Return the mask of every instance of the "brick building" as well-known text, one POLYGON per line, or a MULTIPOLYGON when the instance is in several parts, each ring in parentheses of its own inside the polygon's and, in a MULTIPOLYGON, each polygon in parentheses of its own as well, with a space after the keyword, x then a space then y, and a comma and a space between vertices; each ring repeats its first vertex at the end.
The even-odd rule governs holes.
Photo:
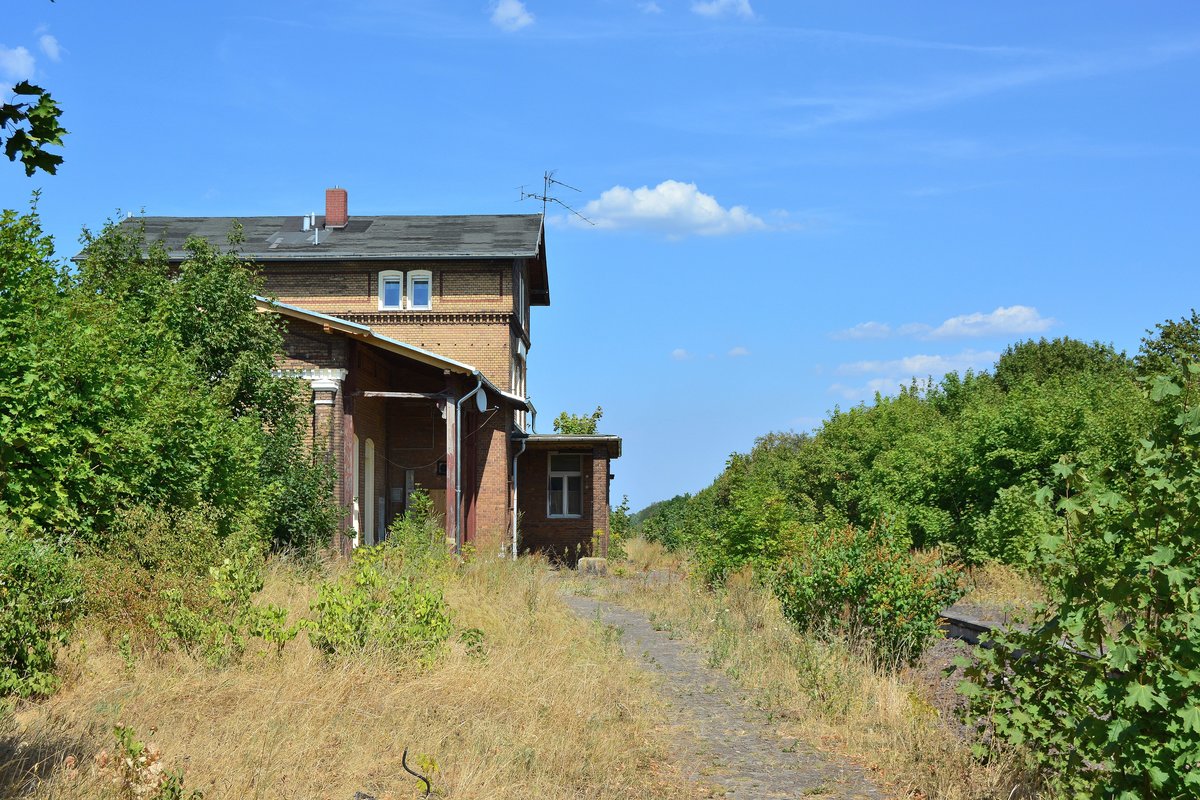
POLYGON ((278 367, 279 376, 307 381, 313 394, 312 441, 337 463, 337 495, 348 512, 336 545, 343 550, 380 541, 414 489, 426 489, 444 511, 447 534, 454 544, 508 551, 540 550, 569 561, 598 547, 600 556, 607 553, 610 461, 621 454, 621 440, 615 436, 540 435, 535 432, 536 412, 526 393, 526 359, 531 343, 530 308, 551 303, 542 215, 412 216, 350 217, 346 189, 326 190, 326 214, 290 217, 143 217, 129 223, 144 225, 148 241, 162 243, 173 260, 185 259, 184 241, 196 235, 220 247, 236 221, 244 230, 243 254, 254 262, 264 278, 267 297, 258 298, 260 312, 279 314, 285 324, 285 354, 278 367))

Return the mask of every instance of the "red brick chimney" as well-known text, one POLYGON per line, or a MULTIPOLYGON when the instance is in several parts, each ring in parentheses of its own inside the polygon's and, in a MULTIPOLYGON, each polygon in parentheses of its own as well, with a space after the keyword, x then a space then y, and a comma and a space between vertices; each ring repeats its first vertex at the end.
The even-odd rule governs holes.
POLYGON ((326 200, 325 223, 327 228, 344 228, 348 222, 348 207, 347 190, 335 187, 326 190, 325 196, 326 200))

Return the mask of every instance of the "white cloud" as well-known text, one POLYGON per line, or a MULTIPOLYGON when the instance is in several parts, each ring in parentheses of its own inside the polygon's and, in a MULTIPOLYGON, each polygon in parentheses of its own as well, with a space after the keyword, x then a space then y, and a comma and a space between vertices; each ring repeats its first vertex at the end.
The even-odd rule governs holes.
POLYGON ((831 338, 840 339, 877 339, 889 337, 892 332, 891 326, 886 323, 868 321, 856 325, 851 328, 833 333, 831 338))
POLYGON ((939 377, 950 371, 985 368, 992 365, 999 357, 999 353, 992 351, 979 351, 968 349, 957 354, 949 355, 931 355, 919 354, 891 360, 867 360, 842 364, 837 369, 838 374, 866 374, 870 373, 922 378, 930 376, 939 377))
POLYGON ((28 49, 22 46, 9 49, 0 44, 0 76, 7 82, 17 82, 23 80, 28 80, 33 77, 35 68, 35 59, 28 49))
POLYGON ((695 13, 703 16, 714 17, 729 14, 733 14, 747 18, 754 18, 754 13, 748 0, 698 0, 692 3, 691 10, 695 13))
POLYGON ((914 378, 919 382, 931 377, 935 382, 951 371, 963 372, 969 370, 980 371, 991 367, 1000 356, 999 352, 968 349, 955 354, 945 355, 933 355, 919 354, 891 360, 866 360, 839 365, 835 372, 848 376, 868 376, 863 383, 833 383, 828 390, 848 400, 863 400, 873 397, 876 393, 889 394, 895 393, 900 386, 910 384, 914 378))
POLYGON ((534 17, 528 10, 522 0, 497 0, 493 7, 491 22, 504 31, 515 32, 534 23, 534 17))
POLYGON ((50 34, 46 33, 39 37, 39 45, 43 53, 54 62, 58 62, 61 58, 61 48, 57 38, 50 34))
POLYGON ((677 348, 671 351, 670 355, 672 359, 681 361, 686 360, 692 357, 692 354, 684 348, 677 348))
POLYGON ((638 7, 643 13, 650 14, 663 14, 663 9, 658 4, 658 3, 651 0, 648 2, 639 2, 638 7))
POLYGON ((662 232, 674 238, 690 235, 721 235, 768 229, 767 223, 743 206, 722 207, 713 196, 699 191, 696 184, 667 180, 652 188, 645 186, 633 190, 619 185, 603 192, 599 198, 588 202, 581 212, 600 228, 617 229, 642 229, 662 232))
POLYGON ((728 351, 727 355, 730 357, 744 357, 750 355, 749 349, 743 346, 735 346, 728 351))
POLYGON ((999 307, 988 313, 979 312, 951 317, 935 327, 924 323, 907 323, 893 328, 890 324, 874 321, 864 322, 830 335, 836 339, 879 339, 894 336, 919 338, 924 340, 1029 334, 1043 332, 1057 324, 1057 320, 1042 316, 1035 307, 1015 305, 1007 307, 999 307))
POLYGON ((987 314, 979 312, 953 317, 944 321, 941 325, 929 332, 929 338, 975 337, 993 335, 1040 333, 1056 324, 1056 320, 1041 316, 1035 307, 1015 305, 1007 307, 1000 307, 987 314))

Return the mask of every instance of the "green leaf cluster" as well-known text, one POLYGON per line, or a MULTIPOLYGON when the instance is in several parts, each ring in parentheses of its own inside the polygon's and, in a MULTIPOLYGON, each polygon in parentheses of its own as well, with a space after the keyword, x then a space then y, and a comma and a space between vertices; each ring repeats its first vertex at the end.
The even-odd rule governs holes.
POLYGON ((240 661, 252 639, 261 639, 281 653, 284 645, 296 637, 301 627, 300 622, 289 624, 287 610, 272 604, 260 605, 253 598, 263 587, 263 553, 253 540, 247 542, 230 541, 225 548, 228 553, 219 564, 210 568, 207 594, 202 599, 186 595, 179 589, 164 590, 166 608, 161 618, 149 621, 165 646, 177 645, 216 668, 240 661))
POLYGON ((46 90, 27 81, 23 81, 12 87, 13 102, 0 103, 0 140, 3 144, 5 155, 12 161, 21 160, 28 177, 32 175, 39 169, 53 175, 63 160, 62 156, 48 151, 47 147, 61 146, 63 137, 68 133, 60 124, 61 109, 46 90), (20 101, 16 98, 27 98, 20 101))
POLYGON ((1052 790, 1069 796, 1102 798, 1200 797, 1200 562, 1200 364, 1188 361, 1172 375, 1159 375, 1145 381, 1154 420, 1135 448, 1135 465, 1128 470, 1064 458, 1054 466, 1055 479, 1038 496, 1062 520, 1060 528, 1042 535, 1037 545, 1050 598, 1031 631, 1002 631, 967 669, 963 687, 973 721, 1000 740, 1021 749, 1052 790))
POLYGON ((571 435, 592 435, 597 432, 599 420, 603 417, 603 408, 598 405, 592 414, 576 415, 563 411, 553 420, 553 428, 556 433, 571 435))
POLYGON ((81 590, 78 574, 69 558, 52 542, 48 542, 25 529, 15 530, 0 522, 0 695, 14 694, 20 696, 49 694, 58 685, 54 667, 56 650, 66 643, 73 625, 81 611, 81 590))

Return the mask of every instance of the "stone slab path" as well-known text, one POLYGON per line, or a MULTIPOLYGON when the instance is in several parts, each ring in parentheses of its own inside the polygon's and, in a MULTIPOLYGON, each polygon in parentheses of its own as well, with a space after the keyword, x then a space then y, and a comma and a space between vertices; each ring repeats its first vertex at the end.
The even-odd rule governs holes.
POLYGON ((620 628, 622 646, 629 656, 642 659, 644 667, 661 676, 661 690, 669 703, 669 719, 677 733, 674 739, 675 754, 691 779, 723 788, 726 798, 745 800, 784 798, 870 798, 878 800, 888 796, 872 784, 862 769, 819 753, 799 741, 782 738, 761 713, 747 702, 745 694, 721 673, 706 666, 703 654, 694 646, 655 630, 644 614, 612 603, 584 596, 564 595, 564 601, 578 616, 620 628))

